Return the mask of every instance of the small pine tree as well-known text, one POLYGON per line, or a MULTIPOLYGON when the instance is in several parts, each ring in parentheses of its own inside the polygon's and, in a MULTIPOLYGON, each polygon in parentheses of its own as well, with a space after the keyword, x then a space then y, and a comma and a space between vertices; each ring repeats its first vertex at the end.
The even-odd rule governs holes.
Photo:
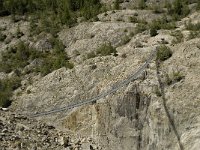
POLYGON ((157 34, 157 29, 155 27, 151 27, 150 32, 150 36, 152 37, 157 35, 158 33, 157 34))

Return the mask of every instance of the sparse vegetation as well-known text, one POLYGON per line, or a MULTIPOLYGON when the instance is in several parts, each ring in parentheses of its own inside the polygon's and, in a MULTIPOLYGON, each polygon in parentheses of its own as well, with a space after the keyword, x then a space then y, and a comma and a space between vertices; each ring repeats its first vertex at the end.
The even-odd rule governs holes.
POLYGON ((99 47, 96 51, 96 54, 101 56, 105 56, 113 54, 115 57, 117 54, 116 48, 115 48, 110 44, 112 43, 107 43, 109 44, 104 44, 99 47))
POLYGON ((116 48, 115 48, 110 44, 112 43, 106 43, 102 45, 94 52, 94 51, 89 52, 86 56, 87 59, 94 58, 98 56, 105 56, 110 55, 117 56, 117 53, 116 48))
POLYGON ((200 32, 196 31, 190 31, 190 33, 188 37, 188 40, 196 38, 199 38, 200 36, 200 32))
POLYGON ((188 15, 190 12, 188 5, 188 0, 176 0, 172 3, 168 2, 166 5, 169 16, 170 14, 174 20, 178 20, 188 15))
POLYGON ((187 30, 196 31, 200 31, 200 22, 199 22, 195 24, 191 23, 191 19, 188 23, 185 23, 185 26, 187 30))
POLYGON ((24 35, 20 30, 19 25, 17 28, 16 34, 16 38, 19 38, 23 36, 24 35))
POLYGON ((169 74, 166 73, 165 76, 165 82, 167 85, 171 85, 172 81, 172 80, 169 75, 169 74))
POLYGON ((190 32, 190 33, 188 38, 191 39, 200 37, 200 22, 194 24, 190 21, 192 20, 189 21, 186 23, 185 24, 186 29, 191 31, 190 32))
POLYGON ((155 91, 154 91, 156 95, 156 96, 161 97, 162 96, 161 91, 160 91, 158 86, 155 86, 155 91))
POLYGON ((129 16, 129 21, 133 23, 137 23, 138 21, 137 17, 135 16, 131 16, 130 18, 129 16))
POLYGON ((152 28, 156 30, 165 29, 169 30, 172 29, 176 28, 176 24, 175 23, 170 21, 171 20, 168 20, 166 16, 164 16, 160 19, 153 20, 151 24, 150 23, 150 28, 152 28))
POLYGON ((158 47, 157 50, 157 60, 164 61, 171 57, 172 56, 172 52, 170 48, 164 45, 162 45, 158 47))
POLYGON ((180 81, 185 77, 180 71, 173 71, 173 73, 171 75, 167 74, 165 74, 165 83, 168 85, 170 85, 180 81))
POLYGON ((38 57, 41 57, 39 53, 35 50, 30 48, 28 48, 28 46, 22 42, 19 43, 19 44, 14 47, 12 47, 6 50, 2 53, 2 60, 0 62, 0 72, 4 72, 8 73, 12 71, 17 69, 22 68, 29 64, 29 60, 30 61, 38 57))
POLYGON ((172 31, 171 34, 172 37, 173 35, 176 39, 172 41, 173 44, 177 44, 178 43, 183 42, 184 38, 184 37, 181 31, 179 30, 175 30, 177 31, 172 31))
POLYGON ((52 53, 47 53, 41 52, 29 47, 25 43, 21 42, 19 44, 14 47, 9 48, 9 49, 2 53, 2 59, 0 62, 0 72, 4 72, 8 73, 12 71, 17 69, 21 70, 22 69, 26 66, 30 64, 33 60, 38 59, 43 63, 35 67, 37 68, 32 70, 34 73, 34 71, 41 72, 43 76, 53 71, 62 67, 71 68, 73 68, 73 64, 72 64, 68 61, 69 59, 67 55, 64 51, 64 47, 61 42, 54 38, 51 40, 52 46, 53 44, 53 49, 52 53))
POLYGON ((142 23, 138 23, 135 30, 135 34, 141 33, 148 29, 148 26, 146 24, 142 23))
POLYGON ((174 72, 176 71, 174 71, 172 75, 172 78, 173 82, 177 82, 181 81, 184 77, 184 75, 179 71, 174 72))
POLYGON ((64 46, 58 39, 54 38, 53 39, 52 37, 51 42, 53 46, 53 50, 52 53, 46 54, 41 58, 43 60, 43 64, 38 67, 37 70, 37 71, 41 72, 42 75, 47 75, 47 74, 52 72, 53 71, 58 69, 64 67, 71 69, 75 66, 71 63, 69 61, 70 58, 67 55, 64 50, 65 47, 64 46))

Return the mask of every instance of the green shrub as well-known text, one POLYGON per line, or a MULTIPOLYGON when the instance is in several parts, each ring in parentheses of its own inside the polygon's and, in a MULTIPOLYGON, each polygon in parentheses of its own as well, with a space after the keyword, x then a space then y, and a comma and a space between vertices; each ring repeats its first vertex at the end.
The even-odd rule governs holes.
POLYGON ((6 39, 6 35, 2 34, 1 30, 0 32, 0 41, 2 41, 2 42, 6 39))
POLYGON ((113 54, 114 56, 117 55, 116 47, 115 49, 111 44, 111 43, 108 44, 104 44, 99 47, 96 51, 97 55, 104 56, 110 55, 113 54))
POLYGON ((164 61, 171 57, 172 56, 172 52, 170 48, 164 45, 162 45, 158 47, 157 50, 157 60, 164 61))
POLYGON ((130 18, 129 16, 129 21, 133 23, 137 23, 138 21, 137 17, 133 16, 131 16, 130 18))
POLYGON ((150 36, 152 37, 157 35, 158 33, 156 28, 155 27, 151 27, 150 30, 150 36))
POLYGON ((156 30, 165 29, 169 30, 172 29, 176 28, 176 27, 175 23, 168 20, 166 16, 164 16, 160 19, 153 20, 151 24, 150 23, 150 28, 152 28, 156 30))
POLYGON ((10 106, 12 102, 9 98, 11 93, 7 92, 8 93, 1 93, 0 91, 0 107, 6 108, 10 106))
POLYGON ((20 78, 16 77, 14 78, 7 79, 1 80, 0 81, 0 107, 8 107, 10 106, 12 101, 11 102, 12 92, 15 90, 19 87, 21 86, 21 82, 20 78))

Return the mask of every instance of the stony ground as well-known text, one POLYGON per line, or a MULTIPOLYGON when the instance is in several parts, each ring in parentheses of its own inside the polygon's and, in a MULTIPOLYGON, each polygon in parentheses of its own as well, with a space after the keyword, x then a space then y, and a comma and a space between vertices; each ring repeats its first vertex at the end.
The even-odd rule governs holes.
POLYGON ((22 150, 20 149, 28 150, 47 150, 45 149, 52 150, 70 150, 89 149, 93 148, 94 149, 98 149, 98 148, 92 139, 80 138, 73 138, 73 139, 68 135, 61 131, 55 129, 55 127, 51 125, 48 125, 43 122, 38 121, 34 119, 31 119, 26 116, 20 115, 13 112, 8 111, 0 110, 0 140, 1 150, 22 150))

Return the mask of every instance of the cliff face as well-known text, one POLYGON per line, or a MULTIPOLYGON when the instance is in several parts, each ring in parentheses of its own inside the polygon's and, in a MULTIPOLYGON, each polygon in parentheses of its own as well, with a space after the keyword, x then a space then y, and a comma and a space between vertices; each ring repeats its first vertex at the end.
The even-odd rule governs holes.
MULTIPOLYGON (((200 132, 200 80, 199 76, 200 72, 200 38, 188 39, 189 31, 186 30, 184 22, 189 20, 193 22, 200 20, 200 16, 199 12, 192 14, 178 22, 176 30, 180 30, 183 35, 183 39, 178 44, 173 42, 177 38, 172 35, 170 30, 159 30, 158 35, 151 37, 147 31, 134 35, 132 34, 137 28, 137 23, 132 23, 127 21, 129 17, 135 14, 137 10, 119 10, 114 13, 110 11, 106 14, 99 14, 99 22, 82 23, 70 29, 63 29, 59 34, 59 38, 66 47, 67 51, 75 65, 73 69, 69 70, 62 68, 55 71, 43 77, 34 74, 26 77, 22 82, 23 86, 15 91, 14 100, 10 110, 26 115, 29 115, 82 102, 86 99, 97 96, 98 94, 116 86, 120 82, 136 72, 139 67, 143 64, 153 50, 158 46, 165 41, 166 45, 171 48, 173 53, 171 57, 165 61, 156 65, 156 59, 153 59, 137 80, 131 82, 127 85, 115 92, 91 104, 52 114, 45 116, 40 116, 35 119, 54 126, 62 132, 62 136, 55 131, 48 136, 58 138, 63 140, 57 142, 53 139, 48 139, 54 141, 52 148, 64 149, 63 146, 70 149, 72 145, 78 149, 81 147, 85 150, 91 149, 114 150, 159 150, 163 149, 174 150, 199 150, 200 144, 200 140, 199 136, 200 132), (104 43, 111 43, 112 46, 117 47, 118 56, 100 56, 92 58, 86 56, 91 52, 93 52, 104 43), (67 142, 70 136, 71 143, 67 142)), ((148 10, 137 11, 139 18, 149 21, 161 17, 148 10)), ((20 39, 31 43, 29 45, 38 46, 30 42, 26 34, 20 39)), ((21 23, 22 28, 26 28, 25 23, 21 23)), ((34 119, 29 121, 34 124, 37 123, 34 119)), ((1 48, 4 49, 6 45, 0 44, 1 48)), ((47 149, 48 146, 44 147, 40 149, 47 149)), ((49 128, 45 124, 44 129, 49 128)), ((16 42, 14 39, 10 44, 16 42)), ((10 24, 7 20, 3 21, 10 24)))

